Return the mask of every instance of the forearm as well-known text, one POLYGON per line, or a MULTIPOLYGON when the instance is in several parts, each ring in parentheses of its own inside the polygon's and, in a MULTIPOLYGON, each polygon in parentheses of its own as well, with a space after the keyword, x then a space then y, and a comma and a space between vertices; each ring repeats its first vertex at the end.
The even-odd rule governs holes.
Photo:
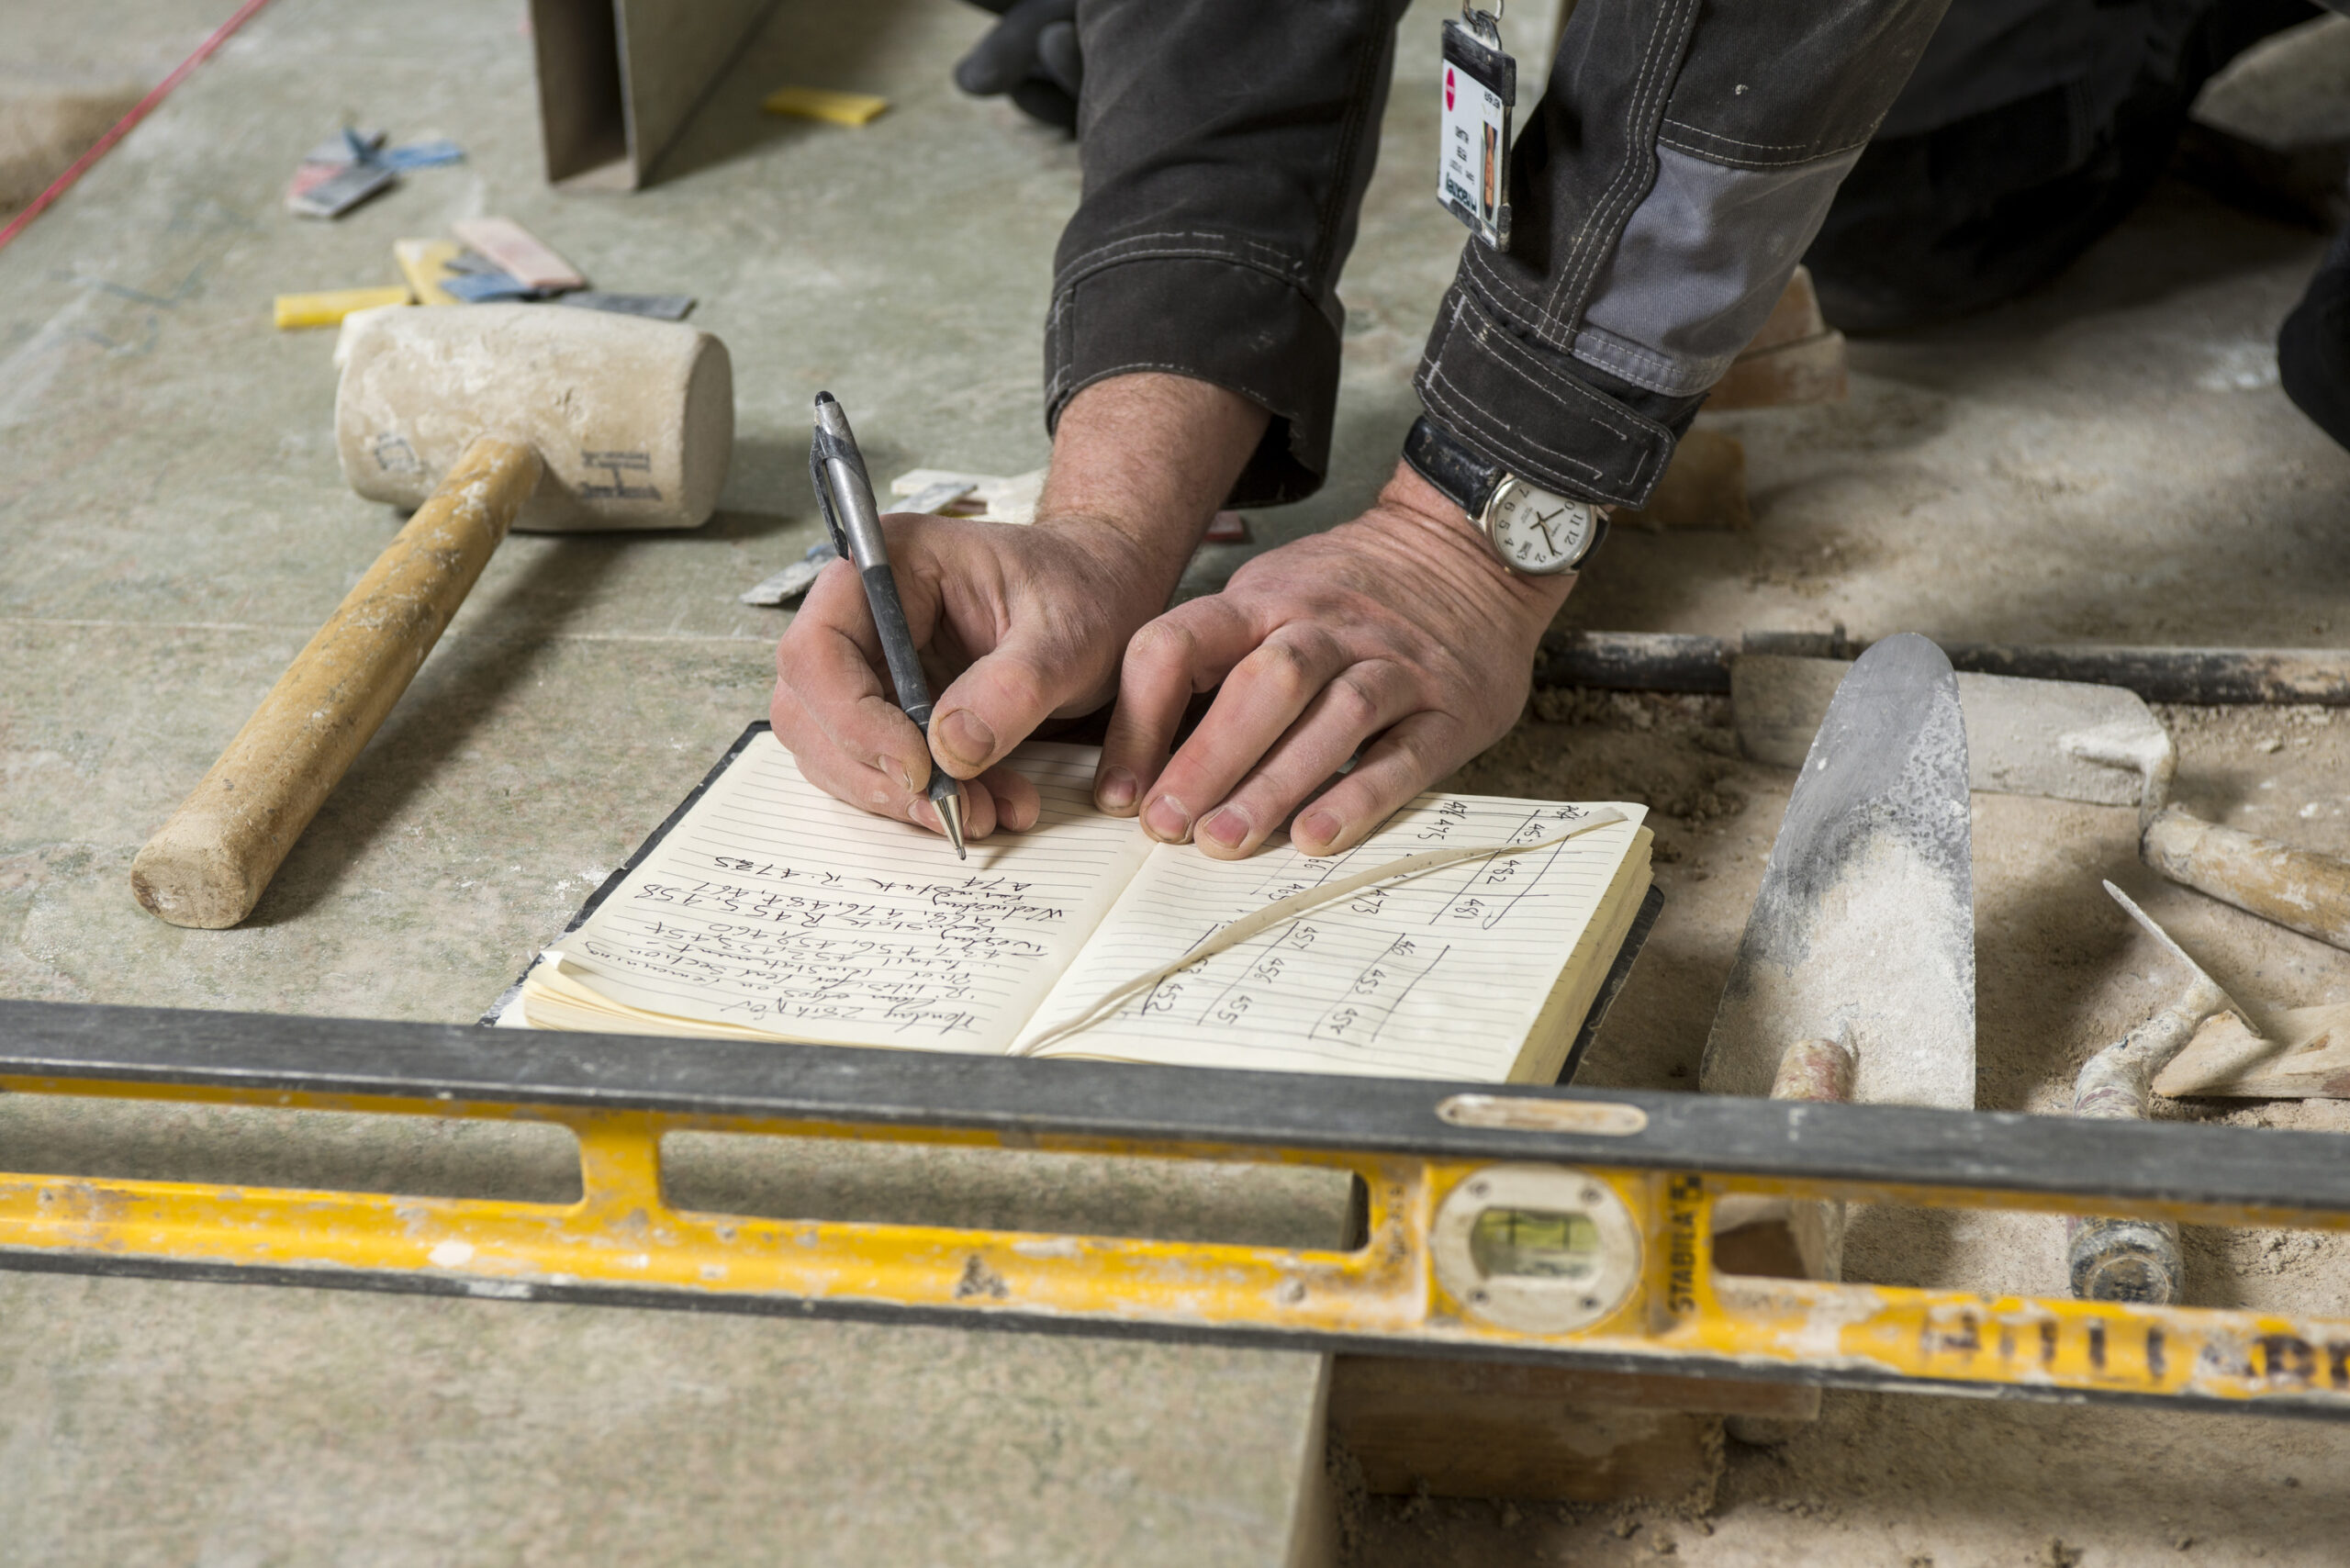
POLYGON ((1265 432, 1268 410, 1231 391, 1185 375, 1141 372, 1096 382, 1071 399, 1058 423, 1050 473, 1037 509, 1037 526, 1104 536, 1128 554, 1148 615, 1162 609, 1206 528, 1265 432))
POLYGON ((1335 289, 1374 161, 1400 0, 1083 0, 1077 17, 1086 56, 1080 127, 1085 191, 1059 244, 1045 343, 1047 424, 1056 430, 1075 399, 1096 383, 1140 370, 1179 373, 1241 394, 1270 414, 1235 483, 1231 504, 1266 505, 1304 498, 1326 476, 1344 318, 1335 289))

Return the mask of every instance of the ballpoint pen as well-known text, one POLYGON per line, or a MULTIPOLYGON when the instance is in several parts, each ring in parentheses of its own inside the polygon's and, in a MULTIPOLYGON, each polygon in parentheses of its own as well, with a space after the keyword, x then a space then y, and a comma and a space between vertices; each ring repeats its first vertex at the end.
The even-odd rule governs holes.
MULTIPOLYGON (((890 565, 870 481, 845 414, 829 391, 820 391, 815 399, 810 463, 811 481, 835 549, 857 567, 901 708, 926 735, 933 706, 890 565)), ((967 858, 960 783, 933 758, 926 791, 959 858, 967 858)))

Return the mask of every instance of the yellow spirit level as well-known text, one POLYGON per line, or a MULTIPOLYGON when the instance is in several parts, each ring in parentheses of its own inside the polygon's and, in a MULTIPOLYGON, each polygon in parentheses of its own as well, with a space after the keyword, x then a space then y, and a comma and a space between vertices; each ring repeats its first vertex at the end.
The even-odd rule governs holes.
POLYGON ((2350 1415, 2350 1320, 1733 1276, 1714 1267, 1714 1207, 1730 1195, 2147 1216, 2199 1224, 2350 1229, 2350 1164, 2331 1135, 1666 1094, 1332 1078, 193 1012, 0 1002, 0 1083, 8 1092, 554 1122, 577 1136, 583 1189, 576 1203, 543 1203, 0 1173, 0 1267, 1002 1327, 1408 1355, 1498 1358, 1605 1371, 2350 1415), (1324 1249, 732 1215, 673 1208, 661 1182, 660 1138, 689 1130, 1337 1169, 1360 1177, 1369 1199, 1359 1245, 1324 1249))

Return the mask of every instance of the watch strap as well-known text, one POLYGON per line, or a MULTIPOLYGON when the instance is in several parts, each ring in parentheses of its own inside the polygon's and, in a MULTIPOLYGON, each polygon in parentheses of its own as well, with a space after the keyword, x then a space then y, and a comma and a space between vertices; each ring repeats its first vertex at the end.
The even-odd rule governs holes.
POLYGON ((1472 521, 1480 518, 1497 487, 1506 476, 1505 468, 1478 454, 1424 414, 1411 427, 1403 450, 1404 460, 1420 476, 1463 510, 1472 521))

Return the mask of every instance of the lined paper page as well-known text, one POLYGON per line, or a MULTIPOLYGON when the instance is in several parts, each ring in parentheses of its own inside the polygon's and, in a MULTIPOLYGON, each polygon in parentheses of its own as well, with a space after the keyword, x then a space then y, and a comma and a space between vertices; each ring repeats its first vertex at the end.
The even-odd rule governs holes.
MULTIPOLYGON (((1641 806, 1617 804, 1628 820, 1526 855, 1472 861, 1319 908, 1176 974, 1094 1027, 1040 1049, 1038 1055, 1102 1057, 1185 1065, 1495 1081, 1505 1080, 1563 966, 1597 910, 1646 813, 1641 806)), ((1118 984, 1173 960, 1229 922, 1278 898, 1432 847, 1538 842, 1593 807, 1472 796, 1424 795, 1357 848, 1329 859, 1310 859, 1284 843, 1241 862, 1212 860, 1192 846, 1161 847, 1135 879, 1023 1035, 1024 1041, 1081 1014, 1118 984)))
POLYGON ((1090 798, 1097 749, 1050 743, 1022 746, 1010 764, 1039 785, 1043 812, 1032 830, 974 841, 963 863, 938 835, 840 803, 807 781, 780 743, 762 733, 587 922, 561 945, 566 969, 587 976, 599 993, 633 1007, 815 1043, 1001 1053, 1148 853, 1149 844, 1132 823, 1099 814, 1090 798))

